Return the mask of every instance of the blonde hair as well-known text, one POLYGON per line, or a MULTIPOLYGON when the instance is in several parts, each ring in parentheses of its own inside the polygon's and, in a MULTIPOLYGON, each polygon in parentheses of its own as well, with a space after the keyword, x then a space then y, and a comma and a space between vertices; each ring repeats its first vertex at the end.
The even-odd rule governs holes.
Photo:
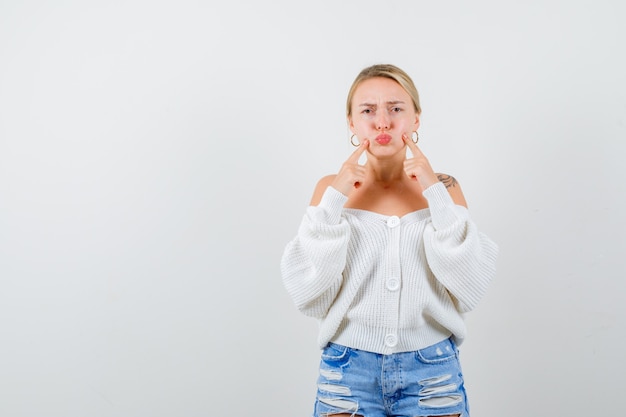
POLYGON ((365 68, 360 72, 354 81, 348 93, 346 107, 347 117, 351 117, 352 111, 352 101, 354 94, 360 83, 371 78, 380 77, 387 78, 396 81, 409 95, 413 102, 414 108, 417 114, 421 114, 421 110, 418 91, 409 75, 401 69, 391 64, 377 64, 365 68))

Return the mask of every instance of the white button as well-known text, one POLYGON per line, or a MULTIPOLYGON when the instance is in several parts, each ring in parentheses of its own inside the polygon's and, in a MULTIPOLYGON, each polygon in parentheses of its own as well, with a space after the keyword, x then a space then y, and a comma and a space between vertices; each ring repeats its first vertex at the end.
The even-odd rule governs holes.
POLYGON ((387 225, 391 228, 393 228, 399 225, 400 224, 400 220, 399 217, 395 216, 392 216, 387 219, 387 225))
POLYGON ((396 291, 400 286, 400 281, 396 278, 391 278, 387 280, 386 285, 388 290, 392 291, 396 291))
POLYGON ((397 339, 396 335, 393 334, 389 334, 385 336, 385 344, 389 347, 395 347, 397 344, 397 339))

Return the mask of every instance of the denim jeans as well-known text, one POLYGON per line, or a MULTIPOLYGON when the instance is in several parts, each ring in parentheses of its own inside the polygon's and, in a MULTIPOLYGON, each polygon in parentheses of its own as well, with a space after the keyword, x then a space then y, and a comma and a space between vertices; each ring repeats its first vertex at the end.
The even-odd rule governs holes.
POLYGON ((450 338, 431 346, 417 351, 384 355, 355 349, 331 343, 323 350, 320 365, 320 372, 314 416, 319 417, 340 413, 370 417, 403 416, 411 417, 426 416, 458 415, 469 417, 469 411, 461 368, 458 357, 458 349, 450 338))

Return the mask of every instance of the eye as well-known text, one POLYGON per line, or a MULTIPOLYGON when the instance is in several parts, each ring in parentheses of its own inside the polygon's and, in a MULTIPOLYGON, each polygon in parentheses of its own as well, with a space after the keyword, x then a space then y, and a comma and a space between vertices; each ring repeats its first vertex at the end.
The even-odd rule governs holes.
POLYGON ((371 114, 372 112, 372 110, 368 108, 361 111, 363 112, 360 113, 365 114, 371 114))
POLYGON ((402 111, 402 108, 398 107, 394 107, 391 110, 392 112, 396 112, 397 113, 402 111))

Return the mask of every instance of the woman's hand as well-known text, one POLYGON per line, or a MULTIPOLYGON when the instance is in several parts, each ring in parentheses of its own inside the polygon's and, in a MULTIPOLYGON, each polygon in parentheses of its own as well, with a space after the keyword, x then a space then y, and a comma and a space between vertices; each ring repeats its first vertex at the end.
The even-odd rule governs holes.
POLYGON ((331 185, 337 190, 348 197, 353 190, 359 187, 365 179, 367 170, 364 166, 359 164, 359 157, 369 148, 369 140, 365 139, 343 164, 340 170, 334 179, 331 185))
POLYGON ((428 160, 413 141, 405 134, 403 134, 402 139, 408 147, 412 156, 404 161, 404 170, 407 176, 418 183, 422 191, 439 181, 438 177, 434 172, 428 160))

